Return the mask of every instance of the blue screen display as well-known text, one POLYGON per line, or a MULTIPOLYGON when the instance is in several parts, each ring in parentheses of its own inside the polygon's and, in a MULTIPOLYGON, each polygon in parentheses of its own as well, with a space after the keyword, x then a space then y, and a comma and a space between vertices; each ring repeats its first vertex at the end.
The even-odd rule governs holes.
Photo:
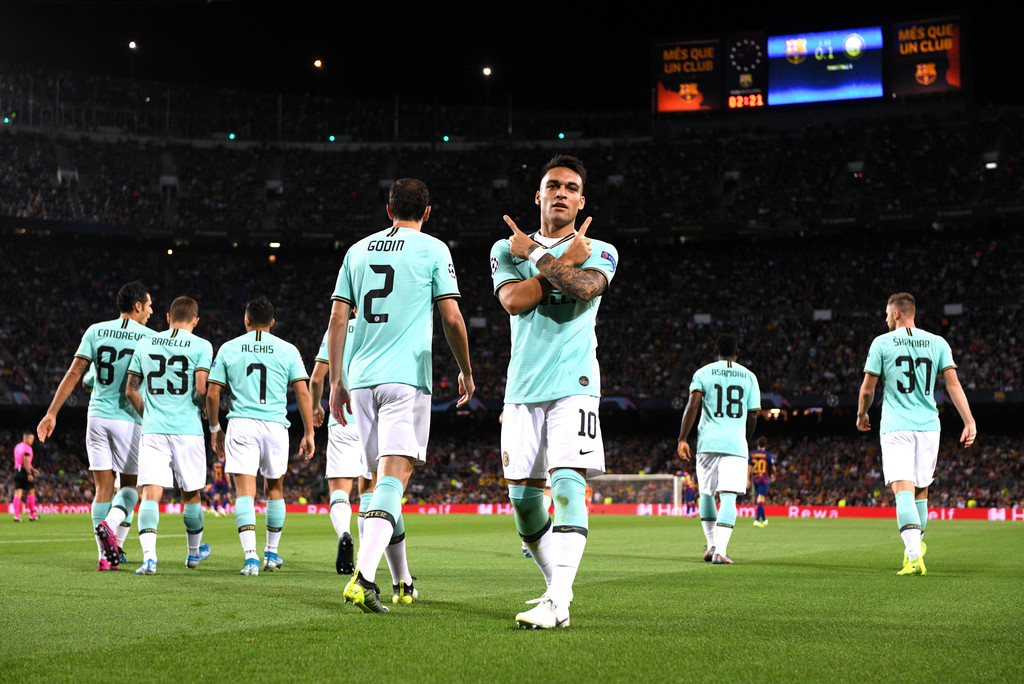
POLYGON ((883 64, 883 33, 880 27, 774 36, 770 36, 767 43, 769 74, 768 106, 883 97, 884 92, 882 80, 883 64))

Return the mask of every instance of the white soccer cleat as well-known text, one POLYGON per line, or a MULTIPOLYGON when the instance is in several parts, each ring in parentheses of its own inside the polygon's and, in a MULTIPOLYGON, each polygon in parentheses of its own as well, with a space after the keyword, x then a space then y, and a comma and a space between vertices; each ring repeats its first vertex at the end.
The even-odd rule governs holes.
POLYGON ((527 601, 526 604, 538 604, 534 608, 517 614, 516 619, 517 627, 523 629, 547 629, 567 627, 570 622, 568 607, 559 605, 546 594, 540 598, 527 601))

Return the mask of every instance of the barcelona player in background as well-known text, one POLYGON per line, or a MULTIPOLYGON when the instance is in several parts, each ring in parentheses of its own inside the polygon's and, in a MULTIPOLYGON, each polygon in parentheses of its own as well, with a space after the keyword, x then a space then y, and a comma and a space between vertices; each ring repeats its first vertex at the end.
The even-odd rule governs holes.
POLYGON ((208 497, 215 516, 221 516, 227 513, 225 504, 230 503, 230 484, 224 470, 225 460, 219 457, 212 465, 212 473, 211 482, 206 489, 206 493, 208 497))
POLYGON ((757 448, 750 452, 748 459, 748 476, 750 480, 752 489, 756 496, 756 518, 753 526, 762 527, 767 526, 767 522, 764 506, 770 482, 775 476, 775 464, 773 455, 766 450, 767 438, 761 435, 756 442, 757 448))

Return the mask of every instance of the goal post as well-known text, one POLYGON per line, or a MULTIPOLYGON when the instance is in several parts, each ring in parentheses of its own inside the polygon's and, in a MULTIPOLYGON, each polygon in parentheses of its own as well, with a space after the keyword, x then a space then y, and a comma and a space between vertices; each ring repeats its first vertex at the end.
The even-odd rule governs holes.
POLYGON ((672 474, 616 474, 609 473, 589 479, 589 486, 594 490, 595 503, 654 503, 671 504, 677 507, 682 506, 682 485, 679 477, 672 474))

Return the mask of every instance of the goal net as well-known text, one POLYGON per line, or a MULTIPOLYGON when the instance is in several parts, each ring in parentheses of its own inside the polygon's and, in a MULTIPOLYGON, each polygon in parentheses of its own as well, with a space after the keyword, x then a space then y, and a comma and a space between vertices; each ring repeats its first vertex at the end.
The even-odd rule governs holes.
POLYGON ((682 487, 679 477, 671 474, 606 474, 592 478, 588 483, 594 492, 593 503, 641 503, 682 505, 682 487))

